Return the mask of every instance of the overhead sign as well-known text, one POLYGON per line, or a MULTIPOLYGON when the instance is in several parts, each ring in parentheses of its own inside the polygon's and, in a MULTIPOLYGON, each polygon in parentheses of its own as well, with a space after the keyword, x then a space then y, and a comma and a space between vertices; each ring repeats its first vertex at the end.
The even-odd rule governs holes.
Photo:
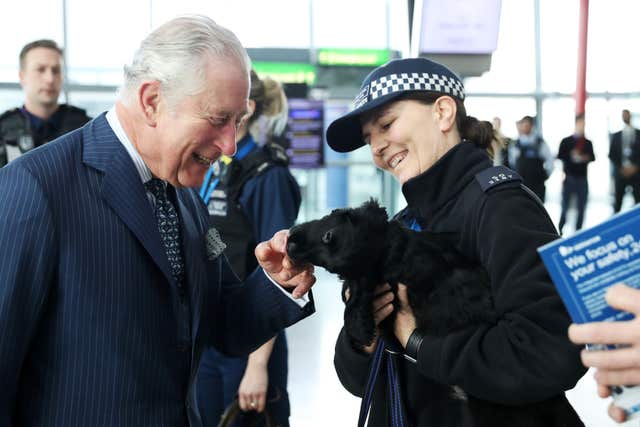
POLYGON ((318 65, 333 66, 367 66, 374 67, 387 63, 391 58, 391 51, 387 49, 330 49, 322 48, 317 50, 317 61, 318 65))
POLYGON ((324 105, 323 101, 318 100, 296 99, 289 99, 289 112, 287 138, 290 142, 290 146, 286 148, 290 159, 290 166, 296 168, 315 168, 322 167, 324 163, 323 149, 324 105))
POLYGON ((315 84, 316 78, 316 68, 313 64, 290 62, 275 62, 253 61, 252 65, 257 74, 261 76, 268 76, 282 83, 305 83, 311 86, 315 84))
POLYGON ((496 50, 497 46, 501 5, 501 0, 424 0, 416 2, 414 14, 413 37, 412 44, 414 56, 425 53, 448 54, 490 54, 496 50))

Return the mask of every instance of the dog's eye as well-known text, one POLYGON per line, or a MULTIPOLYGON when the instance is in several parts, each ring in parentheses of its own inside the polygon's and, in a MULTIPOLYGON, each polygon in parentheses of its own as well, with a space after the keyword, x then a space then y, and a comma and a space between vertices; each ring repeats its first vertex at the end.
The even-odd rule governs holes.
POLYGON ((333 235, 332 231, 328 231, 323 235, 322 240, 323 244, 327 244, 331 243, 332 239, 333 239, 333 235))

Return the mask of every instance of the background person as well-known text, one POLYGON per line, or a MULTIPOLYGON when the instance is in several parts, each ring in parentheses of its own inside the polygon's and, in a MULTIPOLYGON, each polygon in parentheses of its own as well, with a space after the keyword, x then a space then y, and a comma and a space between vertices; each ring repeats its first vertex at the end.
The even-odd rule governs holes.
MULTIPOLYGON (((282 87, 276 81, 266 78, 263 82, 252 69, 248 116, 241 124, 236 135, 238 150, 234 157, 211 168, 202 186, 200 193, 208 207, 212 224, 219 230, 223 241, 228 245, 225 252, 239 278, 243 279, 254 270, 258 263, 253 252, 256 242, 267 240, 278 231, 292 226, 298 214, 301 201, 300 190, 296 181, 287 168, 287 157, 282 147, 270 143, 272 135, 267 134, 267 144, 261 147, 248 130, 263 116, 287 115, 286 100, 282 87)), ((285 332, 281 332, 247 357, 234 358, 226 356, 212 347, 204 352, 198 376, 198 401, 204 425, 216 427, 224 410, 237 395, 241 410, 262 412, 266 406, 276 426, 287 426, 290 412, 287 390, 288 356, 285 332)), ((257 425, 249 414, 237 421, 235 425, 257 425)))
POLYGON ((571 199, 575 196, 576 202, 577 216, 575 226, 575 230, 579 230, 582 228, 588 197, 588 179, 587 168, 589 163, 594 161, 595 157, 592 142, 584 137, 585 121, 584 114, 576 115, 575 122, 575 129, 574 134, 563 139, 560 143, 559 150, 557 158, 563 162, 565 177, 562 188, 561 216, 559 222, 559 231, 562 235, 567 216, 571 199))
POLYGON ((492 143, 493 147, 492 147, 494 154, 493 163, 495 166, 502 165, 509 167, 508 157, 508 153, 509 147, 513 142, 510 138, 504 135, 501 129, 502 120, 497 116, 492 119, 492 125, 495 133, 495 137, 492 143))
POLYGON ((203 16, 187 16, 167 22, 145 38, 125 72, 124 85, 115 106, 83 127, 21 157, 0 170, 0 302, 0 379, 0 425, 40 426, 97 425, 142 426, 201 426, 196 400, 196 375, 203 348, 211 345, 228 354, 247 355, 285 327, 311 314, 314 308, 306 293, 315 280, 311 268, 294 268, 285 253, 286 229, 255 248, 260 266, 242 283, 235 277, 223 252, 224 244, 209 223, 209 214, 193 187, 201 183, 211 162, 236 152, 235 134, 248 108, 250 59, 234 34, 203 16), (294 288, 290 294, 272 281, 294 288))
MULTIPOLYGON (((539 201, 522 188, 520 178, 504 167, 494 167, 487 151, 493 139, 493 130, 489 122, 481 122, 465 114, 463 85, 459 78, 444 66, 423 58, 413 58, 392 61, 376 69, 365 78, 353 111, 330 124, 327 133, 327 142, 335 151, 348 152, 366 144, 370 149, 376 166, 392 174, 401 184, 408 207, 397 216, 410 228, 447 233, 458 251, 469 260, 483 267, 489 278, 493 303, 499 317, 494 322, 474 324, 442 337, 431 336, 428 331, 415 330, 415 317, 408 306, 403 288, 398 291, 400 309, 396 311, 395 334, 407 354, 416 360, 416 364, 401 358, 397 359, 407 417, 414 426, 468 425, 464 402, 449 398, 449 386, 456 385, 475 397, 498 405, 549 404, 557 408, 570 425, 584 425, 564 396, 564 391, 573 387, 586 370, 579 364, 579 349, 566 338, 569 317, 536 251, 538 247, 557 238, 553 223, 539 201), (505 173, 505 180, 492 180, 495 173, 505 173), (402 76, 413 76, 413 80, 405 81, 402 76)), ((354 395, 363 396, 370 368, 372 348, 357 348, 343 328, 336 343, 335 365, 340 381, 354 395)), ((389 426, 389 409, 385 402, 385 373, 381 372, 374 393, 369 426, 389 426)), ((393 312, 393 295, 389 291, 381 293, 374 303, 378 321, 393 312)))
POLYGON ((553 170, 553 157, 548 146, 541 136, 537 135, 534 129, 535 119, 530 116, 524 116, 517 124, 519 134, 517 140, 510 144, 509 149, 509 166, 517 172, 522 177, 524 184, 536 194, 544 204, 546 192, 545 182, 549 177, 553 170))
POLYGON ((631 116, 630 111, 626 109, 622 111, 622 118, 624 125, 622 130, 611 135, 609 157, 612 165, 612 169, 614 188, 614 197, 613 210, 615 214, 620 211, 627 188, 631 189, 636 204, 640 202, 640 131, 631 126, 631 116))
POLYGON ((63 83, 62 67, 63 57, 63 51, 53 40, 43 39, 31 42, 23 47, 19 56, 20 67, 19 74, 20 83, 23 89, 25 99, 23 107, 8 110, 0 115, 0 167, 24 153, 83 125, 90 120, 85 111, 79 108, 66 104, 57 104, 63 83))

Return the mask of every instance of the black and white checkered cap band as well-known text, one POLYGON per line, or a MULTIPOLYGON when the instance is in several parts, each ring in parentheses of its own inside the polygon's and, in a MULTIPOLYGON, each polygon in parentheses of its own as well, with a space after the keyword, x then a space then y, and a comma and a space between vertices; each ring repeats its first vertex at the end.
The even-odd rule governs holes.
POLYGON ((360 91, 354 101, 354 110, 369 102, 388 94, 405 91, 429 91, 449 94, 464 101, 464 89, 462 83, 457 79, 448 76, 430 73, 401 73, 399 74, 391 74, 372 81, 360 91))

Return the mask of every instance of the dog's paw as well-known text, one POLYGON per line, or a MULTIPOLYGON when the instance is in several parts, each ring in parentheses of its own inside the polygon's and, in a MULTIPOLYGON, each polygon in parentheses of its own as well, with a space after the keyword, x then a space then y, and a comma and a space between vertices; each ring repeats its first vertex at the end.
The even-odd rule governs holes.
POLYGON ((349 306, 345 311, 345 329, 348 335, 355 344, 362 346, 368 346, 372 344, 375 337, 375 327, 373 318, 370 312, 364 313, 358 310, 349 309, 349 306))

